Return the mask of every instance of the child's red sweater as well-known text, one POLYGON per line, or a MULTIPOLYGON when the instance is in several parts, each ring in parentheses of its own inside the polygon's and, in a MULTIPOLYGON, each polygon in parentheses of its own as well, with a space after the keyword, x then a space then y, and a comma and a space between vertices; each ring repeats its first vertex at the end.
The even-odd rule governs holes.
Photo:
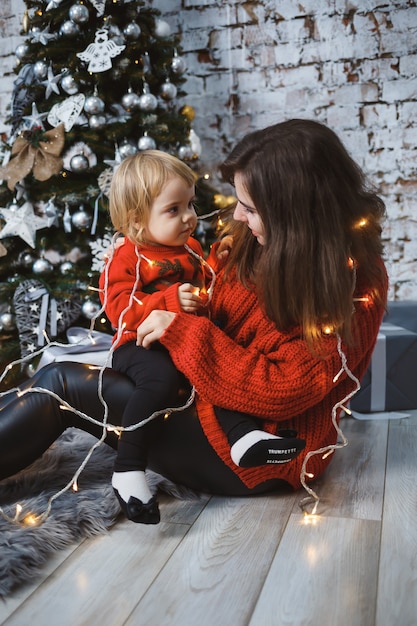
MULTIPOLYGON (((202 261, 195 257, 183 246, 173 247, 143 244, 138 247, 126 238, 124 244, 117 248, 109 265, 101 274, 99 283, 101 303, 105 306, 106 313, 113 328, 117 329, 121 320, 120 316, 123 312, 124 331, 117 345, 119 346, 129 341, 136 341, 136 329, 152 310, 159 309, 175 312, 181 311, 177 288, 184 283, 191 283, 200 289, 204 288, 211 279, 211 274, 203 265, 202 261), (134 293, 132 294, 133 285, 137 279, 137 266, 139 260, 138 281, 134 293), (143 256, 138 258, 135 249, 143 256)), ((186 245, 195 252, 199 257, 203 258, 203 251, 199 242, 190 236, 186 245)), ((208 262, 213 263, 214 254, 208 262)))
MULTIPOLYGON (((211 445, 224 462, 251 488, 271 478, 284 479, 295 488, 300 487, 300 472, 306 453, 336 442, 337 436, 332 421, 332 407, 355 388, 355 383, 344 373, 334 381, 341 368, 336 336, 323 336, 323 345, 327 354, 322 358, 315 356, 309 349, 298 327, 282 333, 263 314, 254 292, 247 289, 232 275, 224 282, 219 272, 210 307, 212 320, 179 312, 161 337, 160 342, 168 349, 175 364, 195 387, 197 393, 196 406, 202 427, 211 445), (257 416, 263 420, 263 429, 272 433, 281 428, 296 429, 299 437, 306 440, 306 448, 296 459, 286 464, 270 465, 246 469, 235 466, 230 457, 230 447, 214 413, 213 406, 219 406, 257 416)), ((355 376, 361 379, 369 363, 384 311, 384 303, 355 302, 355 343, 353 347, 342 346, 347 359, 347 365, 355 376)), ((310 458, 306 469, 317 477, 325 470, 333 455, 324 460, 320 453, 310 458)), ((362 282, 359 269, 355 296, 368 295, 367 285, 362 282)), ((386 295, 387 281, 379 286, 382 301, 386 295)), ((350 454, 348 447, 343 454, 350 454)))

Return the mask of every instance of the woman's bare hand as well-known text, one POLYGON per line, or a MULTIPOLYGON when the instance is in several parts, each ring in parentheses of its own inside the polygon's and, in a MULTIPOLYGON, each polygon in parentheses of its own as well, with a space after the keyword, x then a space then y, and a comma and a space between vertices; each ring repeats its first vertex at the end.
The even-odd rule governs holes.
POLYGON ((176 314, 170 311, 158 310, 154 310, 149 315, 139 326, 137 329, 137 345, 148 349, 153 342, 159 340, 167 328, 173 320, 176 314))

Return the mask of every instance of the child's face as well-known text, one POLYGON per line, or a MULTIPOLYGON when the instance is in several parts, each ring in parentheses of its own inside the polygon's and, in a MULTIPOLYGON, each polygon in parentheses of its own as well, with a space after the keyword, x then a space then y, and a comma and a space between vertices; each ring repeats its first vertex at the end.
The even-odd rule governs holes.
POLYGON ((186 242, 196 227, 197 223, 197 218, 193 203, 195 192, 194 186, 188 187, 185 181, 178 177, 169 180, 159 195, 154 201, 152 205, 148 224, 143 233, 147 242, 157 244, 171 246, 181 246, 186 242))

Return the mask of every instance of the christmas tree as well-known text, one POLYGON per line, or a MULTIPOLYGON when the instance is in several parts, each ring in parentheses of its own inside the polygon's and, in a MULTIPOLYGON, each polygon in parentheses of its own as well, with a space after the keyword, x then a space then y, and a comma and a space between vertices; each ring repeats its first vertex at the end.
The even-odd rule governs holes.
MULTIPOLYGON (((75 323, 88 326, 93 318, 99 330, 109 330, 106 319, 95 320, 100 307, 97 291, 98 278, 112 233, 107 211, 108 191, 113 172, 123 158, 138 151, 156 147, 187 161, 196 172, 198 214, 207 214, 226 204, 227 200, 206 184, 198 173, 199 141, 192 128, 194 110, 187 104, 180 106, 186 69, 179 37, 172 35, 168 23, 161 19, 160 12, 140 0, 27 0, 23 23, 24 42, 16 48, 17 66, 9 122, 11 131, 2 147, 3 159, 0 176, 3 180, 0 189, 0 343, 2 367, 20 355, 28 355, 75 323)), ((198 235, 204 245, 212 234, 210 222, 200 221, 198 235)))

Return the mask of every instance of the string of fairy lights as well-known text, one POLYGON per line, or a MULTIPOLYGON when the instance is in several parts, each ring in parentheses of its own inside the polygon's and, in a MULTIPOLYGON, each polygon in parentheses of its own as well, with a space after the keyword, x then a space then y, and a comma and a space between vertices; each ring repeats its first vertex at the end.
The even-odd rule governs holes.
MULTIPOLYGON (((108 433, 113 432, 120 436, 122 432, 129 432, 144 426, 157 417, 163 415, 166 419, 171 413, 184 411, 193 404, 195 396, 195 390, 192 386, 189 396, 184 404, 174 407, 169 407, 156 411, 146 418, 134 424, 124 427, 120 425, 115 425, 108 422, 109 408, 103 396, 103 379, 106 368, 110 365, 113 353, 119 344, 126 326, 123 318, 132 306, 134 301, 141 303, 135 296, 140 282, 140 267, 143 261, 153 266, 154 262, 142 254, 136 245, 135 250, 137 259, 135 269, 135 280, 132 287, 127 306, 120 313, 115 337, 102 366, 89 366, 98 370, 98 384, 97 389, 98 397, 103 407, 103 420, 98 420, 71 405, 67 401, 51 390, 45 388, 33 386, 22 390, 18 386, 1 393, 0 397, 13 393, 20 397, 30 393, 46 394, 57 401, 61 410, 68 410, 85 420, 100 427, 102 431, 100 438, 90 447, 83 461, 69 482, 60 490, 49 498, 45 510, 40 514, 36 515, 30 512, 26 513, 20 504, 16 504, 16 511, 13 517, 9 515, 0 506, 0 515, 9 522, 25 526, 33 526, 41 524, 48 518, 54 501, 71 488, 78 492, 78 479, 94 452, 105 440, 108 433)), ((91 321, 87 337, 93 345, 95 340, 92 334, 97 320, 106 309, 108 293, 108 273, 114 253, 119 233, 115 233, 112 238, 104 270, 104 278, 103 301, 102 306, 91 321)), ((0 377, 0 383, 14 366, 40 355, 49 347, 56 346, 65 348, 66 344, 51 340, 46 336, 46 345, 32 354, 9 363, 0 377)), ((211 299, 216 279, 216 273, 206 260, 185 244, 186 250, 200 262, 210 272, 211 280, 206 290, 208 306, 211 299)), ((218 209, 197 219, 207 219, 219 213, 218 209)), ((84 336, 79 341, 71 344, 73 346, 86 341, 84 336)))
MULTIPOLYGON (((143 426, 160 415, 167 417, 172 413, 184 411, 193 404, 195 397, 195 390, 193 386, 185 403, 178 407, 168 407, 153 413, 145 419, 128 426, 114 425, 108 421, 109 407, 103 396, 103 379, 106 368, 110 365, 113 353, 119 343, 125 328, 124 317, 136 299, 135 294, 140 281, 140 265, 145 262, 152 265, 153 261, 144 256, 136 246, 136 275, 127 306, 120 314, 115 338, 102 366, 88 366, 99 371, 97 393, 103 408, 103 418, 98 420, 74 407, 53 391, 45 388, 33 386, 23 390, 17 387, 1 392, 0 397, 13 393, 20 397, 28 393, 38 393, 48 395, 58 402, 60 409, 69 411, 103 429, 101 436, 89 449, 83 461, 69 482, 61 489, 50 497, 45 510, 39 514, 24 511, 21 505, 17 503, 14 517, 8 515, 0 506, 0 515, 9 522, 23 526, 38 526, 48 518, 54 501, 71 488, 78 492, 78 479, 96 449, 103 444, 109 431, 119 435, 124 431, 132 431, 143 426)), ((355 384, 355 388, 342 399, 334 404, 331 413, 332 422, 337 434, 337 442, 315 450, 308 451, 304 458, 300 475, 300 482, 308 495, 300 501, 300 506, 306 517, 316 516, 320 498, 307 482, 315 476, 306 470, 311 457, 319 455, 324 459, 337 450, 349 444, 338 422, 340 412, 351 413, 347 406, 350 400, 360 389, 360 382, 348 367, 347 358, 342 349, 342 340, 337 332, 337 349, 341 362, 341 368, 332 380, 335 384, 344 372, 355 384)), ((108 253, 104 271, 103 305, 91 321, 87 336, 92 344, 96 343, 93 334, 96 319, 105 311, 107 301, 108 273, 117 243, 118 233, 114 233, 108 253)), ((11 368, 39 355, 52 346, 66 347, 69 345, 46 338, 46 345, 32 354, 12 362, 6 367, 0 378, 0 384, 11 368)), ((185 244, 186 250, 201 262, 211 273, 211 281, 207 289, 208 303, 211 299, 216 279, 215 271, 204 259, 185 244)), ((355 288, 356 278, 356 269, 353 261, 349 258, 348 263, 352 270, 353 279, 352 296, 355 288)), ((334 328, 327 327, 322 330, 326 334, 334 334, 334 328)), ((369 301, 369 297, 353 298, 353 302, 369 301)), ((219 211, 215 211, 207 215, 199 216, 199 219, 206 219, 219 211)), ((78 341, 85 343, 85 336, 78 341)))

